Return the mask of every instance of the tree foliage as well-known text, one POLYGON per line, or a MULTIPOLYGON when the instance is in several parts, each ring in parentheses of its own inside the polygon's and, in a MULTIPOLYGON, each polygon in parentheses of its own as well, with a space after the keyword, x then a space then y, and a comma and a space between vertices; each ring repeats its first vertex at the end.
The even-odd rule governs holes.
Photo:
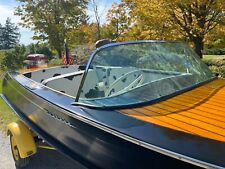
POLYGON ((184 35, 186 37, 194 43, 195 50, 197 54, 201 57, 202 57, 202 52, 204 45, 204 40, 206 35, 220 23, 224 22, 225 20, 225 5, 224 1, 220 0, 198 0, 192 1, 184 0, 186 1, 172 0, 174 1, 165 0, 165 2, 167 6, 168 12, 171 18, 171 21, 176 24, 179 25, 180 29, 184 35))
POLYGON ((93 8, 96 22, 97 30, 97 39, 96 40, 102 39, 101 38, 101 27, 100 16, 98 6, 95 0, 91 0, 91 1, 93 8))
MULTIPOLYGON (((192 1, 186 0, 150 0, 141 0, 143 1, 135 0, 123 0, 120 5, 126 6, 129 15, 130 15, 131 20, 128 26, 128 30, 124 29, 122 34, 129 39, 164 39, 168 40, 181 39, 189 41, 193 43, 196 52, 201 56, 202 56, 203 45, 207 35, 214 29, 220 25, 221 28, 224 21, 225 13, 225 5, 224 1, 220 0, 196 0, 192 1)), ((110 17, 109 21, 113 22, 113 17, 110 17)), ((114 8, 113 6, 111 10, 114 8)))
POLYGON ((33 44, 30 44, 26 47, 27 49, 26 53, 29 54, 34 54, 36 53, 41 54, 45 54, 43 55, 48 56, 48 58, 52 58, 53 53, 52 52, 47 44, 43 43, 39 44, 40 43, 35 44, 31 43, 33 44))
POLYGON ((0 23, 0 49, 3 49, 3 34, 4 28, 0 23))
POLYGON ((1 69, 10 70, 8 69, 12 70, 15 70, 21 68, 22 68, 24 59, 25 59, 26 55, 25 56, 26 49, 24 45, 18 45, 16 46, 12 49, 5 52, 4 56, 1 63, 1 69))
POLYGON ((49 1, 43 0, 32 0, 34 1, 26 0, 18 0, 22 4, 16 8, 15 14, 20 16, 22 21, 21 25, 25 27, 32 28, 35 32, 36 36, 33 38, 44 41, 47 40, 54 49, 58 52, 59 56, 61 56, 64 44, 64 39, 68 38, 67 34, 72 30, 78 27, 83 23, 86 22, 87 18, 85 10, 87 6, 87 0, 47 0, 49 1))
POLYGON ((0 49, 8 49, 13 48, 17 43, 18 45, 20 34, 18 31, 18 27, 15 24, 11 22, 10 18, 7 18, 5 22, 5 24, 3 27, 0 23, 0 49))
POLYGON ((167 14, 163 5, 164 0, 150 0, 152 1, 146 0, 141 1, 135 0, 133 1, 129 0, 125 0, 121 3, 124 3, 130 10, 129 14, 131 17, 131 22, 130 28, 128 32, 125 32, 125 36, 132 39, 136 40, 137 39, 158 39, 162 40, 167 39, 174 39, 175 37, 179 39, 180 37, 177 33, 176 28, 177 27, 171 24, 167 14))
POLYGON ((129 27, 131 20, 129 13, 129 9, 124 3, 116 4, 118 3, 113 3, 111 9, 108 11, 107 16, 108 26, 105 28, 111 33, 110 38, 113 39, 117 39, 120 35, 121 37, 122 33, 126 31, 129 27))
POLYGON ((101 38, 116 39, 117 41, 150 39, 165 40, 182 40, 190 43, 201 58, 204 45, 205 43, 207 47, 225 47, 225 27, 225 3, 221 0, 195 0, 191 1, 187 0, 123 0, 119 3, 114 3, 107 14, 107 23, 100 23, 101 14, 99 14, 99 5, 97 0, 39 0, 19 0, 21 5, 17 8, 15 13, 21 17, 23 26, 31 28, 35 31, 35 39, 49 42, 50 46, 57 51, 60 56, 64 46, 64 39, 66 39, 70 47, 80 44, 92 43, 101 38), (93 7, 96 21, 94 22, 87 21, 86 10, 89 1, 89 9, 93 7))
POLYGON ((208 34, 206 36, 205 40, 206 48, 224 48, 225 50, 225 23, 221 24, 217 26, 208 34))

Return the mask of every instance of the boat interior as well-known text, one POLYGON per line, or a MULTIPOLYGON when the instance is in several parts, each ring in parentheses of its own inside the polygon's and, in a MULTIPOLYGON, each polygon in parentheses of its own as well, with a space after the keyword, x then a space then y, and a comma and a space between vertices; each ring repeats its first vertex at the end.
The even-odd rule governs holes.
MULTIPOLYGON (((126 89, 127 90, 152 82, 163 80, 173 77, 182 76, 188 76, 192 75, 188 73, 172 72, 160 70, 142 69, 135 69, 132 67, 116 67, 96 66, 91 69, 89 69, 87 77, 89 83, 85 83, 84 87, 82 89, 81 93, 81 97, 90 98, 94 97, 90 95, 92 95, 93 91, 97 91, 102 93, 103 97, 111 96, 116 93, 116 94, 120 94, 122 90, 126 89)), ((45 69, 35 71, 23 74, 27 77, 39 83, 41 83, 48 87, 71 96, 76 97, 84 72, 83 68, 77 65, 73 65, 69 66, 63 66, 45 69)))
POLYGON ((69 66, 61 66, 34 71, 26 73, 24 73, 25 76, 39 83, 41 83, 48 87, 58 91, 75 97, 78 91, 80 82, 81 82, 82 76, 84 72, 84 71, 80 69, 80 66, 76 65, 73 65, 69 66))

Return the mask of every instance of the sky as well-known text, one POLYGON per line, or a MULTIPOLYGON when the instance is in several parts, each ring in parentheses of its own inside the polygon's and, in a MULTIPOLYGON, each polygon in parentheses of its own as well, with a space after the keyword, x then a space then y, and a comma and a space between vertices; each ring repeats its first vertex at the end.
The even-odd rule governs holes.
MULTIPOLYGON (((3 24, 4 24, 7 17, 11 18, 11 21, 16 24, 18 24, 20 21, 21 23, 20 17, 14 15, 14 10, 19 4, 20 3, 15 0, 0 0, 0 23, 3 24)), ((101 23, 104 23, 106 20, 106 14, 108 10, 111 6, 113 2, 120 2, 120 0, 96 0, 96 4, 97 3, 100 16, 101 23)), ((26 45, 31 43, 35 43, 36 42, 32 40, 32 37, 34 33, 29 29, 25 28, 22 27, 17 25, 19 27, 19 31, 21 35, 20 39, 20 43, 24 44, 26 45)), ((89 5, 88 7, 87 14, 89 15, 90 21, 94 21, 93 5, 89 5)))

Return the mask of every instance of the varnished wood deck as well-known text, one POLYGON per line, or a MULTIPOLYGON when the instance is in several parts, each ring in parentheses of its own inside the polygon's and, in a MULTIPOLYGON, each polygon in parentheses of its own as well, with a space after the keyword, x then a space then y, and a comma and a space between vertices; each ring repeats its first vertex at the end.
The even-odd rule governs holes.
POLYGON ((125 114, 144 121, 162 126, 169 128, 204 137, 220 141, 225 142, 225 80, 218 79, 211 82, 192 90, 177 96, 161 102, 151 105, 138 108, 118 110, 125 114))

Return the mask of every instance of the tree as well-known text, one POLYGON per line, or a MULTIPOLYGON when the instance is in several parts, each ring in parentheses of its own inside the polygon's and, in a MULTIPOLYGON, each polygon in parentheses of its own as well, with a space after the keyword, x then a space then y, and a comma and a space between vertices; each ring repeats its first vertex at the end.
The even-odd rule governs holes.
POLYGON ((225 48, 225 22, 223 25, 215 27, 210 33, 211 34, 206 35, 205 42, 206 45, 204 45, 208 48, 225 48))
POLYGON ((3 31, 4 29, 2 25, 0 23, 0 50, 3 49, 3 31))
POLYGON ((128 29, 131 21, 129 14, 128 15, 129 10, 124 3, 116 4, 118 3, 113 3, 111 8, 108 12, 107 14, 107 18, 108 24, 107 24, 109 31, 110 29, 112 30, 108 32, 112 32, 112 34, 110 38, 115 39, 116 39, 123 33, 128 29))
POLYGON ((69 43, 75 45, 80 45, 90 43, 95 43, 96 41, 96 37, 97 27, 96 23, 85 23, 81 25, 80 24, 79 28, 73 29, 73 30, 69 32, 68 36, 70 37, 69 39, 69 43))
POLYGON ((58 53, 59 57, 61 57, 62 52, 64 44, 64 39, 68 39, 67 33, 76 28, 87 20, 86 11, 88 0, 51 0, 47 1, 43 0, 32 0, 34 1, 26 0, 17 0, 21 2, 21 5, 16 8, 15 14, 20 16, 22 21, 21 25, 25 27, 32 28, 35 32, 34 39, 45 41, 47 40, 50 44, 58 53))
POLYGON ((221 22, 224 22, 225 12, 225 5, 224 1, 220 0, 198 0, 192 1, 184 0, 186 1, 175 0, 171 1, 167 0, 165 0, 165 5, 167 6, 168 12, 171 17, 171 21, 179 26, 183 33, 185 37, 186 37, 191 40, 194 44, 194 48, 197 54, 201 57, 202 57, 202 53, 204 46, 204 42, 205 36, 221 22))
POLYGON ((90 1, 92 2, 94 12, 97 28, 97 40, 100 40, 101 38, 101 26, 99 13, 98 8, 98 6, 95 0, 90 1))
POLYGON ((27 48, 27 52, 25 53, 32 54, 36 53, 41 54, 45 54, 43 55, 48 56, 48 58, 51 58, 53 54, 52 53, 48 45, 49 44, 41 43, 42 44, 36 43, 38 44, 30 44, 25 48, 27 48))
POLYGON ((16 45, 13 49, 6 52, 5 51, 5 55, 3 59, 2 58, 1 67, 3 69, 9 70, 7 69, 15 70, 21 68, 22 68, 24 59, 25 59, 25 55, 26 49, 24 45, 20 46, 22 45, 16 45))
POLYGON ((224 14, 225 5, 224 1, 220 0, 195 0, 191 1, 187 0, 150 0, 141 0, 143 1, 135 0, 123 0, 127 7, 129 7, 131 12, 130 13, 132 20, 133 18, 132 24, 133 23, 132 27, 129 31, 128 34, 133 36, 136 39, 182 39, 190 41, 194 44, 194 48, 197 54, 201 57, 205 38, 208 33, 224 21, 225 13, 224 14))
POLYGON ((18 28, 15 24, 11 22, 10 18, 7 18, 7 19, 4 26, 1 26, 0 24, 0 36, 1 44, 0 42, 1 49, 9 49, 14 47, 19 41, 20 33, 18 32, 18 28))
POLYGON ((173 24, 171 24, 170 20, 168 18, 168 13, 165 12, 165 9, 163 5, 164 0, 150 0, 152 1, 146 0, 139 1, 137 0, 123 0, 121 4, 123 4, 123 9, 125 8, 126 15, 129 16, 128 29, 124 29, 126 30, 120 35, 119 39, 126 40, 134 40, 153 39, 166 40, 181 39, 180 33, 177 32, 177 28, 178 27, 173 24))

